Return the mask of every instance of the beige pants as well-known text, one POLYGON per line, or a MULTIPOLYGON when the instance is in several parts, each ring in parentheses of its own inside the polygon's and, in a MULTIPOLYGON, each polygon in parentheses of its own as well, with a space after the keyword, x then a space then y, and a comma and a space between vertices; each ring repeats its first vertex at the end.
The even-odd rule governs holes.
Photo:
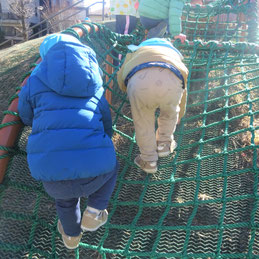
POLYGON ((156 67, 149 67, 151 68, 146 68, 139 71, 132 76, 128 82, 127 91, 131 107, 136 136, 136 140, 140 150, 141 158, 145 161, 158 161, 157 146, 157 141, 172 141, 178 119, 179 109, 180 111, 179 105, 183 92, 181 80, 171 71, 168 69, 156 67), (160 108, 160 114, 157 122, 159 127, 155 133, 155 112, 157 108, 160 108))

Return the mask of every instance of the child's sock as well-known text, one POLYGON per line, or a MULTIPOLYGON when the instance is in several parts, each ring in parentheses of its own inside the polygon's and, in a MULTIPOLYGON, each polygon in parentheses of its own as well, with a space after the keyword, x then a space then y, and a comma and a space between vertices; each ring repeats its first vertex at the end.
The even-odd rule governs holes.
POLYGON ((102 211, 89 206, 87 206, 86 210, 90 213, 100 215, 98 214, 102 211))

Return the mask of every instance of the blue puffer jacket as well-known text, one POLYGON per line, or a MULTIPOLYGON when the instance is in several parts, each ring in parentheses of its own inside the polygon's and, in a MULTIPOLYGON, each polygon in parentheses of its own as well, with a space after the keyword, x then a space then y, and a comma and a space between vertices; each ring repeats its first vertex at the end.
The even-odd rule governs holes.
POLYGON ((112 130, 112 122, 109 107, 104 95, 104 91, 98 65, 94 51, 72 36, 59 34, 55 34, 46 38, 40 48, 41 55, 43 59, 29 78, 19 95, 18 111, 21 118, 24 123, 32 126, 32 132, 28 139, 27 150, 27 157, 30 170, 33 177, 38 180, 49 181, 54 181, 92 177, 107 173, 114 169, 116 164, 116 157, 114 147, 111 140, 112 130))

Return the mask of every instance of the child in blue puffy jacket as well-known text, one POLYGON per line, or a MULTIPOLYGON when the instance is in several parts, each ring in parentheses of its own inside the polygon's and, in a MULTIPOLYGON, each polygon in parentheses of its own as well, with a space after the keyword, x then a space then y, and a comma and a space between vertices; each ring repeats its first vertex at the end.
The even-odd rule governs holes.
POLYGON ((95 53, 92 49, 82 44, 79 40, 72 36, 64 34, 54 34, 45 38, 40 47, 40 52, 42 59, 41 63, 34 69, 26 84, 22 89, 19 95, 18 111, 23 123, 32 127, 32 131, 28 139, 27 150, 27 157, 31 175, 37 180, 42 181, 46 192, 55 199, 57 212, 59 218, 58 229, 67 248, 72 249, 78 247, 82 234, 82 230, 94 231, 107 222, 108 213, 106 209, 115 185, 117 173, 117 162, 114 147, 111 139, 112 133, 112 122, 109 107, 104 95, 101 76, 95 53), (80 197, 88 197, 88 203, 81 220, 80 203, 80 197))

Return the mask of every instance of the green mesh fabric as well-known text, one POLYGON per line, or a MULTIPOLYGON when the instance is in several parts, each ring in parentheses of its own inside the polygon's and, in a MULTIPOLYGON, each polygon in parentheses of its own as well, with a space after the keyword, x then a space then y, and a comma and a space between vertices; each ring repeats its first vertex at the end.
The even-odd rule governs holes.
MULTIPOLYGON (((144 38, 144 30, 140 27, 131 35, 119 35, 98 24, 98 32, 87 32, 83 24, 74 26, 84 30, 84 35, 80 40, 94 49, 104 73, 105 89, 112 94, 111 108, 114 132, 113 139, 120 164, 117 183, 108 207, 109 219, 105 225, 95 232, 85 232, 78 248, 72 251, 66 249, 56 228, 57 220, 54 201, 44 191, 42 185, 31 177, 28 169, 25 152, 27 139, 31 129, 24 126, 13 149, 0 146, 1 150, 7 150, 11 158, 5 178, 0 187, 0 258, 236 258, 259 258, 259 228, 258 187, 259 165, 258 137, 259 133, 259 64, 258 60, 259 46, 249 42, 249 26, 245 26, 241 29, 243 23, 237 20, 230 23, 235 25, 231 30, 229 20, 229 7, 237 13, 243 13, 250 20, 255 14, 246 15, 252 3, 241 2, 240 9, 230 5, 225 8, 218 0, 214 5, 205 7, 185 5, 183 28, 189 40, 184 45, 177 41, 173 43, 185 57, 184 61, 189 70, 187 112, 176 129, 175 136, 178 146, 173 155, 159 160, 159 171, 153 175, 148 175, 135 166, 133 161, 138 152, 129 102, 125 93, 121 92, 117 86, 116 73, 120 69, 107 62, 107 56, 113 56, 116 52, 122 54, 122 63, 127 51, 126 44, 138 44, 144 38), (220 14, 226 14, 227 20, 220 23, 220 14), (108 74, 107 65, 113 67, 113 71, 108 74), (217 22, 211 22, 212 17, 217 22)), ((64 32, 79 37, 72 26, 64 32)), ((236 1, 220 1, 225 4, 232 4, 236 1)), ((83 199, 81 205, 85 208, 87 199, 83 199)), ((0 128, 8 126, 1 124, 0 128)))

